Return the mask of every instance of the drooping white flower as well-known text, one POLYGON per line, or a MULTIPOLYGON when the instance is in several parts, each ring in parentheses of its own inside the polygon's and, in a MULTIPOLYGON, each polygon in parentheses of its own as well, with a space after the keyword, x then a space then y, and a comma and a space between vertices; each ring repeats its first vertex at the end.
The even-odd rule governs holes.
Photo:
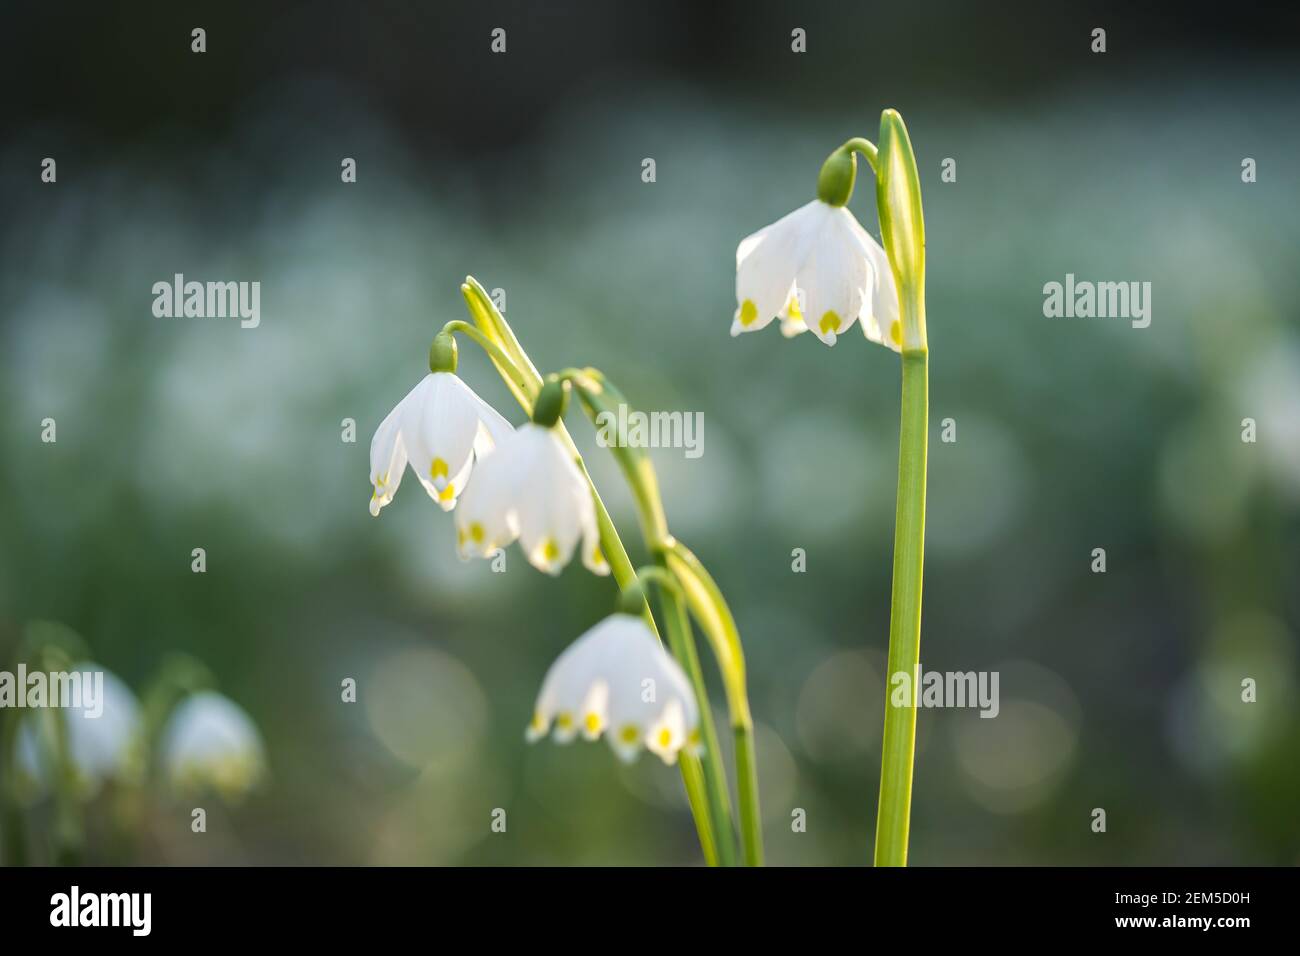
POLYGON ((774 318, 780 318, 783 335, 792 336, 810 330, 827 345, 833 345, 838 336, 859 320, 866 338, 899 352, 902 340, 898 296, 886 253, 845 206, 834 206, 818 198, 744 239, 737 248, 737 306, 731 329, 732 336, 766 327, 774 318))
POLYGON ((474 393, 455 373, 442 371, 428 373, 383 420, 374 434, 370 448, 371 515, 376 515, 396 494, 407 462, 430 496, 445 510, 450 512, 468 482, 475 458, 483 456, 513 430, 508 421, 474 393))
POLYGON ((580 734, 589 741, 605 735, 614 752, 625 762, 633 761, 643 746, 660 757, 667 764, 675 763, 680 750, 698 754, 701 745, 697 705, 686 675, 639 616, 617 613, 608 617, 582 635, 559 656, 547 671, 526 736, 530 742, 542 738, 550 729, 555 740, 566 744, 580 734))
POLYGON ((163 732, 160 754, 161 762, 166 777, 177 790, 188 793, 213 789, 228 799, 237 799, 251 790, 261 779, 265 769, 265 748, 255 724, 246 712, 227 697, 212 691, 194 693, 180 703, 170 717, 163 732))
POLYGON ((16 760, 22 788, 34 797, 48 793, 57 774, 55 728, 51 717, 61 718, 66 728, 68 754, 78 795, 86 799, 94 798, 107 780, 128 778, 139 771, 143 728, 141 709, 135 695, 118 677, 94 663, 80 662, 69 669, 69 673, 103 673, 102 700, 91 706, 70 706, 26 716, 17 730, 16 760), (89 716, 99 709, 99 716, 89 716))
POLYGON ((552 429, 532 422, 520 426, 479 462, 473 482, 466 491, 456 512, 458 544, 463 557, 487 557, 518 539, 529 562, 546 573, 557 574, 568 563, 580 542, 584 564, 596 574, 609 574, 609 566, 600 549, 598 529, 591 488, 572 457, 552 429))

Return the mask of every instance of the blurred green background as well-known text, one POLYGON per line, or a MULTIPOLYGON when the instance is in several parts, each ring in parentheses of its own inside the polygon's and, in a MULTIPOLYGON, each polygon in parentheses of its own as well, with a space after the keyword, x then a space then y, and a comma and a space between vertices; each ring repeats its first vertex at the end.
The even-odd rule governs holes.
MULTIPOLYGON (((1299 863, 1300 351, 1295 13, 1172 21, 1099 6, 1077 12, 935 3, 900 9, 736 3, 709 5, 325 5, 9 9, 1 41, 9 99, 0 153, 0 660, 9 660, 27 621, 54 618, 79 632, 97 660, 140 691, 168 650, 201 657, 264 732, 269 783, 240 807, 209 806, 208 834, 190 833, 190 804, 156 793, 133 848, 99 835, 111 792, 89 806, 91 861, 165 863, 481 864, 693 864, 700 859, 677 772, 648 757, 624 769, 603 745, 524 744, 533 698, 552 658, 613 606, 613 585, 575 566, 551 581, 510 550, 506 574, 456 560, 453 525, 411 481, 377 520, 368 516, 368 442, 376 424, 422 375, 432 332, 464 311, 457 286, 468 272, 506 293, 506 316, 541 369, 596 364, 643 409, 703 412, 704 455, 654 450, 673 531, 704 559, 735 609, 747 650, 770 863, 864 864, 875 828, 900 388, 897 357, 850 334, 834 349, 771 331, 730 340, 736 242, 811 198, 822 158, 850 135, 874 137, 881 107, 901 109, 918 153, 927 217, 932 442, 922 662, 928 670, 1000 670, 1001 713, 922 711, 910 857, 915 864, 1299 863), (261 323, 152 317, 152 284, 178 272, 199 280, 261 281, 261 323), (1153 322, 1043 318, 1042 286, 1065 278, 1152 282, 1153 322), (189 53, 191 27, 208 29, 208 53, 189 53), (1092 27, 1108 27, 1108 53, 1089 52, 1092 27), (58 159, 58 184, 39 183, 44 156, 58 159), (487 51, 494 26, 507 28, 507 54, 487 51), (357 184, 340 183, 341 158, 358 160, 357 184), (808 30, 808 53, 790 52, 792 28, 808 30), (1258 680, 1258 702, 1240 702, 1242 678, 1258 680), (208 573, 190 573, 194 547, 207 549, 208 573), (358 703, 340 702, 343 678, 358 681, 358 703), (1242 158, 1258 161, 1258 183, 1241 182, 1242 158), (42 419, 57 420, 57 444, 40 442, 42 419), (791 573, 791 549, 806 549, 807 573, 791 573), (490 832, 496 807, 508 810, 507 834, 490 832), (1094 807, 1107 809, 1107 833, 1090 831, 1094 807), (807 833, 791 832, 792 809, 807 810, 807 833), (1107 549, 1107 573, 1089 571, 1096 547, 1107 549), (656 159, 657 182, 641 182, 643 158, 656 159), (1245 417, 1257 421, 1257 443, 1240 441, 1245 417)), ((574 410, 569 421, 635 558, 641 558, 630 499, 612 462, 574 410)), ((523 419, 490 366, 465 343, 461 375, 514 423, 523 419)), ((851 207, 875 234, 874 202, 861 188, 851 207)))

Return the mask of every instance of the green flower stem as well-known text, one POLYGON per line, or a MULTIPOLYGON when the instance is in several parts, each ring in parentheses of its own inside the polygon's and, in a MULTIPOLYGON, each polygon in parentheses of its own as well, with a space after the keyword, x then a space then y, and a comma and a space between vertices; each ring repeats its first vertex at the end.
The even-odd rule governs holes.
MULTIPOLYGON (((761 865, 763 858, 752 723, 747 694, 743 652, 735 622, 719 589, 697 558, 669 534, 653 465, 641 449, 633 447, 620 434, 611 448, 631 487, 647 544, 658 562, 680 581, 687 600, 709 639, 723 677, 730 716, 737 743, 737 790, 740 807, 742 843, 746 865, 761 865)), ((602 412, 616 413, 618 406, 628 404, 622 394, 595 369, 583 369, 563 373, 577 391, 585 409, 594 422, 602 412)), ((701 695, 701 721, 706 737, 706 764, 718 750, 707 695, 701 695)), ((702 676, 697 687, 697 694, 703 690, 702 676)), ((721 777, 720 765, 715 773, 721 777)))
POLYGON ((0 792, 0 824, 3 828, 2 834, 6 866, 21 866, 26 864, 26 845, 23 816, 17 782, 17 734, 19 723, 16 709, 0 714, 0 766, 3 772, 3 788, 0 792))
POLYGON ((874 172, 877 166, 878 151, 874 144, 862 137, 855 137, 843 144, 842 149, 860 154, 868 161, 874 172))
MULTIPOLYGON (((485 291, 472 277, 468 277, 461 289, 477 328, 462 322, 449 322, 444 331, 463 331, 488 353, 502 378, 524 411, 531 417, 534 402, 543 385, 542 377, 485 291)), ((684 754, 679 761, 681 775, 706 861, 711 867, 730 857, 725 851, 720 857, 718 836, 713 832, 708 781, 715 774, 707 768, 718 752, 715 747, 702 758, 684 754)), ((555 427, 555 431, 586 479, 593 499, 602 552, 610 566, 612 575, 621 589, 637 581, 636 572, 609 513, 564 423, 560 420, 555 427)), ((642 615, 657 638, 659 632, 647 601, 642 615)))
POLYGON ((459 333, 466 335, 482 347, 492 361, 505 382, 520 403, 525 404, 520 394, 529 394, 527 405, 531 410, 531 404, 540 389, 540 385, 528 393, 530 383, 511 357, 494 341, 478 328, 462 320, 453 320, 444 325, 442 332, 449 334, 459 333))
POLYGON ((918 688, 912 686, 913 698, 904 706, 892 707, 887 681, 899 672, 914 676, 919 657, 922 592, 928 430, 928 351, 923 348, 902 352, 902 404, 892 594, 882 764, 874 860, 877 866, 906 866, 907 859, 916 721, 915 696, 918 688))
MULTIPOLYGON (((669 534, 653 464, 643 450, 632 446, 619 434, 610 449, 623 470, 637 505, 643 535, 657 565, 679 579, 670 559, 675 548, 691 554, 669 534)), ((727 785, 720 757, 721 751, 694 642, 688 625, 684 630, 684 652, 677 655, 693 683, 699 703, 701 726, 705 739, 704 763, 711 789, 717 793, 713 806, 725 811, 725 832, 732 833, 730 807, 726 799, 727 785)), ((733 620, 723 601, 722 612, 711 616, 732 622, 729 636, 716 642, 707 630, 723 679, 733 726, 747 738, 752 738, 752 726, 745 684, 743 654, 733 620)), ((561 377, 571 382, 593 424, 604 411, 616 415, 617 407, 627 404, 625 397, 595 369, 562 371, 561 377)), ((747 865, 762 865, 761 834, 757 828, 757 781, 738 775, 738 790, 741 806, 742 841, 747 865)), ((719 589, 712 585, 714 606, 723 600, 719 589)), ((697 560, 691 556, 699 573, 713 583, 697 560)))
POLYGON ((690 608, 709 640, 722 673, 736 745, 737 783, 742 842, 746 864, 752 866, 763 865, 763 849, 752 719, 747 698, 743 652, 734 618, 719 588, 697 557, 679 541, 670 540, 665 554, 669 568, 680 582, 690 608))
POLYGON ((702 760, 707 777, 709 810, 714 830, 718 835, 718 852, 723 866, 733 866, 735 861, 734 833, 728 787, 720 756, 721 752, 697 650, 692 634, 680 582, 667 568, 665 563, 639 568, 637 574, 643 580, 653 581, 659 585, 662 611, 672 653, 685 670, 696 697, 703 737, 704 753, 702 760))
MULTIPOLYGON (((78 791, 77 769, 72 756, 67 713, 65 709, 50 707, 34 718, 45 721, 48 735, 40 737, 52 743, 48 754, 54 800, 53 838, 55 863, 62 866, 75 865, 80 862, 84 845, 84 828, 78 791)), ((72 667, 72 658, 58 639, 49 640, 38 637, 33 643, 38 644, 36 653, 28 658, 37 660, 39 668, 47 672, 66 671, 72 667)))

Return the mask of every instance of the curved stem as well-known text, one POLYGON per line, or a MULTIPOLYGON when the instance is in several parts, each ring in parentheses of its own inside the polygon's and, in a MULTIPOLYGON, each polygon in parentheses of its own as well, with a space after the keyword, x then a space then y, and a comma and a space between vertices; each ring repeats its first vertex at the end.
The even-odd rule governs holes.
POLYGON ((918 664, 921 615, 928 433, 928 352, 924 349, 902 352, 902 403, 893 576, 882 764, 874 860, 877 866, 901 866, 907 863, 916 720, 916 669, 918 664), (893 676, 907 673, 913 697, 901 706, 893 706, 889 689, 893 676))
POLYGON ((747 697, 743 652, 734 618, 719 588, 697 557, 679 541, 670 540, 665 555, 669 568, 681 583, 691 610, 707 636, 722 671, 736 747, 738 800, 740 807, 742 841, 747 865, 762 865, 763 851, 759 797, 753 735, 753 725, 747 697))
MULTIPOLYGON (((649 457, 619 434, 607 445, 620 465, 632 491, 645 541, 660 566, 671 573, 670 558, 673 547, 680 547, 669 533, 656 475, 649 457)), ((688 625, 684 630, 681 653, 674 652, 688 672, 697 695, 706 742, 704 761, 715 801, 722 801, 726 790, 725 776, 721 764, 719 746, 696 649, 688 625)), ((570 370, 560 375, 572 385, 591 420, 599 427, 603 414, 618 420, 617 406, 627 404, 623 394, 596 369, 570 370)), ((727 643, 725 654, 719 653, 720 645, 711 643, 719 662, 734 726, 743 726, 746 737, 752 736, 752 724, 745 690, 743 656, 732 621, 733 641, 727 643)), ((761 864, 761 835, 757 835, 757 782, 738 775, 738 791, 741 800, 742 836, 747 864, 761 864), (752 811, 753 819, 747 818, 747 811, 752 811)), ((715 810, 726 810, 726 832, 731 833, 729 805, 715 802, 715 810)), ((671 619, 681 608, 673 609, 671 600, 664 616, 671 619)))
POLYGON ((717 848, 723 866, 732 866, 735 860, 734 833, 728 787, 722 765, 720 747, 696 646, 692 636, 681 584, 664 563, 638 568, 637 575, 644 581, 652 581, 659 585, 662 611, 671 651, 686 673, 696 697, 704 748, 703 768, 707 776, 708 811, 711 815, 717 848))
POLYGON ((841 148, 860 154, 866 159, 872 168, 874 176, 876 171, 878 151, 874 144, 862 137, 854 137, 845 142, 841 148))
MULTIPOLYGON (((524 411, 531 417, 534 402, 543 384, 542 378, 505 321, 480 285, 468 276, 462 292, 479 328, 460 322, 448 323, 447 331, 463 331, 487 351, 499 373, 524 411)), ((713 798, 709 793, 708 780, 718 777, 713 767, 719 760, 715 733, 706 742, 706 752, 702 758, 683 754, 679 760, 680 771, 706 861, 710 866, 730 860, 730 824, 715 833, 710 813, 713 798)), ((556 433, 587 481, 594 505, 602 551, 620 588, 625 588, 637 580, 636 572, 610 515, 564 423, 560 420, 555 427, 556 433)), ((657 639, 659 632, 647 600, 642 615, 657 639)), ((713 722, 706 703, 701 716, 707 733, 713 722)))
POLYGON ((442 332, 450 334, 458 333, 466 335, 483 348, 501 373, 513 393, 516 388, 526 390, 528 381, 511 358, 501 347, 478 328, 462 320, 451 320, 443 326, 442 332))

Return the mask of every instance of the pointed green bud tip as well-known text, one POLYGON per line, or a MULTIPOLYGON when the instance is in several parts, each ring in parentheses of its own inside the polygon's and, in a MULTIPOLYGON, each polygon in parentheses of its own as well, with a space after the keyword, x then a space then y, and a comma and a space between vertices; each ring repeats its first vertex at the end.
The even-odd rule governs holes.
POLYGON ((458 348, 452 333, 448 332, 441 332, 434 338, 429 351, 429 366, 431 372, 455 372, 457 368, 458 356, 458 348))
POLYGON ((837 149, 826 159, 819 173, 817 193, 820 200, 830 205, 838 207, 846 205, 852 195, 856 177, 856 154, 846 145, 837 149))
POLYGON ((563 416, 568 402, 568 390, 564 383, 557 380, 545 382, 533 406, 532 421, 537 424, 547 428, 554 427, 563 416))
POLYGON ((888 109, 882 112, 878 160, 877 197, 883 244, 902 284, 922 281, 924 272, 924 228, 919 177, 910 139, 902 117, 896 110, 888 109))
POLYGON ((639 617, 644 613, 646 598, 644 590, 639 581, 635 579, 626 586, 621 589, 616 605, 616 613, 625 614, 639 617))
POLYGON ((924 313, 925 237, 919 176, 910 138, 901 115, 896 110, 888 109, 882 112, 877 162, 877 204, 883 245, 892 267, 898 287, 903 324, 903 348, 926 348, 924 313))

